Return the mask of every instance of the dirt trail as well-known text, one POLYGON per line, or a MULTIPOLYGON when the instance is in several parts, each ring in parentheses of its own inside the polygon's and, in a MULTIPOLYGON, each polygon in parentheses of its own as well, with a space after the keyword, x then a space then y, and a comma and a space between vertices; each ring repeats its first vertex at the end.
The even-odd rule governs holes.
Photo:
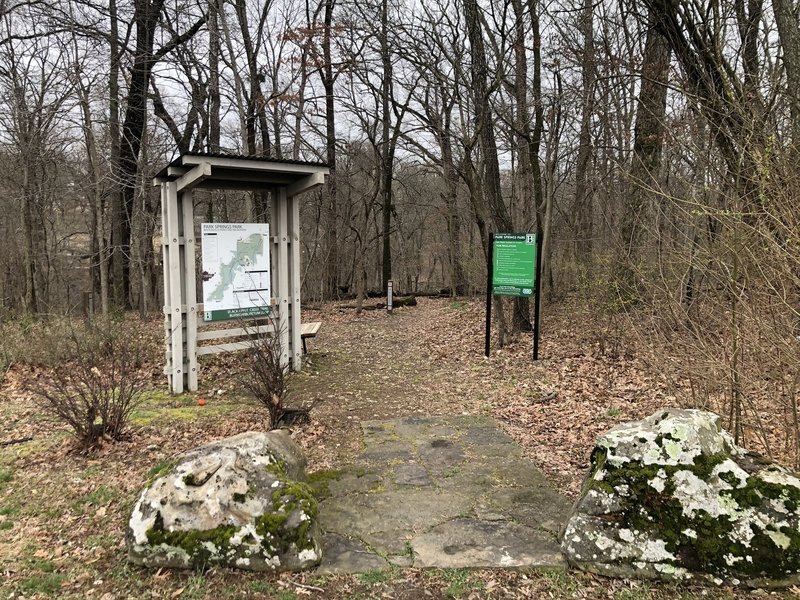
POLYGON ((580 325, 587 316, 575 310, 544 311, 539 361, 532 361, 532 335, 519 335, 504 348, 493 346, 490 359, 484 358, 484 309, 481 302, 422 298, 417 307, 403 308, 390 315, 383 311, 365 311, 362 316, 332 308, 304 315, 304 320, 324 322, 318 338, 310 342, 310 367, 290 381, 291 392, 297 400, 320 399, 312 414, 312 425, 297 437, 308 451, 311 468, 328 468, 351 460, 362 448, 360 422, 407 416, 470 415, 490 417, 524 449, 525 455, 546 473, 549 479, 571 496, 578 493, 595 437, 620 422, 640 418, 665 405, 679 404, 667 391, 661 375, 639 359, 605 354, 598 350, 590 328, 580 325))
POLYGON ((392 314, 368 312, 362 319, 346 316, 347 320, 323 318, 323 326, 317 338, 309 342, 310 356, 303 372, 290 379, 291 398, 294 402, 317 399, 313 413, 314 421, 326 429, 320 443, 307 446, 311 468, 329 466, 332 461, 352 459, 361 448, 361 421, 393 418, 411 415, 438 415, 464 412, 464 408, 434 397, 431 393, 436 383, 447 377, 448 364, 431 356, 423 333, 436 326, 440 303, 423 302, 417 307, 396 311, 392 314))

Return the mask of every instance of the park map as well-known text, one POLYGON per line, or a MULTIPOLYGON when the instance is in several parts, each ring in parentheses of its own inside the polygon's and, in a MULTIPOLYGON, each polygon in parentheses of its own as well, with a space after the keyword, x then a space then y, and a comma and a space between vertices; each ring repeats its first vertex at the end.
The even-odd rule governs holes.
POLYGON ((213 321, 270 315, 270 285, 269 224, 257 223, 233 224, 229 223, 203 223, 202 228, 202 247, 203 313, 205 321, 213 321))

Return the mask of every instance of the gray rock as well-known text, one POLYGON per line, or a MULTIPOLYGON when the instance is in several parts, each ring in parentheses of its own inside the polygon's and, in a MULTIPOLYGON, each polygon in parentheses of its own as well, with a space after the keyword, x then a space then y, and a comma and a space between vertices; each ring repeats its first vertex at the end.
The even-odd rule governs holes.
POLYGON ((305 460, 300 449, 285 431, 249 432, 211 443, 186 453, 142 491, 132 511, 127 530, 128 556, 132 562, 152 567, 202 568, 216 564, 257 571, 298 570, 314 567, 321 560, 321 549, 317 539, 317 504, 305 482, 305 460))
POLYGON ((395 481, 398 485, 417 486, 431 486, 432 482, 425 469, 420 465, 416 463, 410 463, 397 466, 394 471, 395 481))
POLYGON ((320 502, 319 523, 325 532, 323 561, 318 572, 360 572, 389 566, 423 568, 534 567, 564 568, 565 564, 556 536, 569 512, 569 502, 550 487, 542 473, 532 463, 523 460, 522 450, 487 417, 459 416, 440 417, 411 416, 384 422, 363 422, 364 450, 354 465, 329 484, 330 495, 320 502))
POLYGON ((416 536, 411 542, 415 555, 415 567, 461 568, 470 567, 563 567, 564 561, 557 544, 552 536, 513 522, 490 522, 469 518, 459 518, 416 536))
POLYGON ((316 573, 321 574, 356 573, 362 573, 375 570, 380 570, 388 568, 389 564, 385 559, 370 551, 364 543, 359 540, 329 532, 324 539, 324 557, 316 573))
POLYGON ((562 548, 570 563, 587 571, 614 576, 679 580, 695 578, 755 586, 791 584, 800 581, 800 479, 783 468, 735 446, 732 437, 720 428, 720 416, 699 410, 665 410, 639 422, 620 425, 600 437, 593 452, 591 468, 581 494, 563 531, 562 548))

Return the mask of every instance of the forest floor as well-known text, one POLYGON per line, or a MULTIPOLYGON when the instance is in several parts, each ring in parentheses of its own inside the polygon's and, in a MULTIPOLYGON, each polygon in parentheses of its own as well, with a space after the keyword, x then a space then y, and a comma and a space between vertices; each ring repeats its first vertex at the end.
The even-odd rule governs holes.
MULTIPOLYGON (((133 416, 130 439, 85 453, 77 450, 67 429, 43 415, 24 385, 38 370, 20 363, 11 366, 0 386, 0 442, 29 437, 32 441, 0 447, 0 598, 64 597, 69 598, 276 598, 609 598, 620 599, 793 597, 800 596, 800 588, 777 592, 695 588, 605 579, 575 572, 508 570, 416 569, 393 568, 353 575, 285 574, 273 576, 219 569, 198 573, 143 569, 126 563, 124 531, 133 504, 147 474, 176 455, 213 439, 266 427, 266 412, 242 391, 236 373, 243 367, 236 355, 213 358, 202 365, 200 393, 175 397, 168 395, 159 364, 144 365, 153 383, 133 416)), ((483 356, 483 303, 471 300, 420 299, 419 306, 399 309, 390 315, 378 309, 361 313, 330 304, 304 314, 304 321, 323 321, 318 338, 309 341, 310 358, 303 371, 289 377, 290 405, 314 403, 310 422, 291 431, 308 455, 310 471, 341 468, 362 451, 361 422, 415 415, 478 415, 493 418, 564 495, 577 496, 596 436, 620 422, 642 418, 660 408, 687 405, 688 391, 668 381, 661 369, 633 347, 618 351, 587 310, 576 306, 545 307, 539 361, 531 361, 532 337, 523 334, 487 359, 483 356)), ((140 321, 132 317, 129 327, 144 344, 161 345, 161 320, 140 321)))

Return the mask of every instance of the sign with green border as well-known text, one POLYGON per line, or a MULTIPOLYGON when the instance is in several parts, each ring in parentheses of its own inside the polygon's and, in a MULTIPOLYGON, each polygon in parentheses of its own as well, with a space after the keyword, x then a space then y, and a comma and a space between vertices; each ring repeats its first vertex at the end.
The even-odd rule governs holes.
POLYGON ((535 285, 536 259, 536 235, 528 233, 524 234, 498 233, 494 237, 492 276, 492 294, 502 296, 530 297, 534 295, 535 285))
POLYGON ((202 239, 202 281, 204 305, 203 310, 204 321, 214 321, 263 317, 271 315, 270 248, 269 225, 264 223, 203 223, 201 227, 202 239))

